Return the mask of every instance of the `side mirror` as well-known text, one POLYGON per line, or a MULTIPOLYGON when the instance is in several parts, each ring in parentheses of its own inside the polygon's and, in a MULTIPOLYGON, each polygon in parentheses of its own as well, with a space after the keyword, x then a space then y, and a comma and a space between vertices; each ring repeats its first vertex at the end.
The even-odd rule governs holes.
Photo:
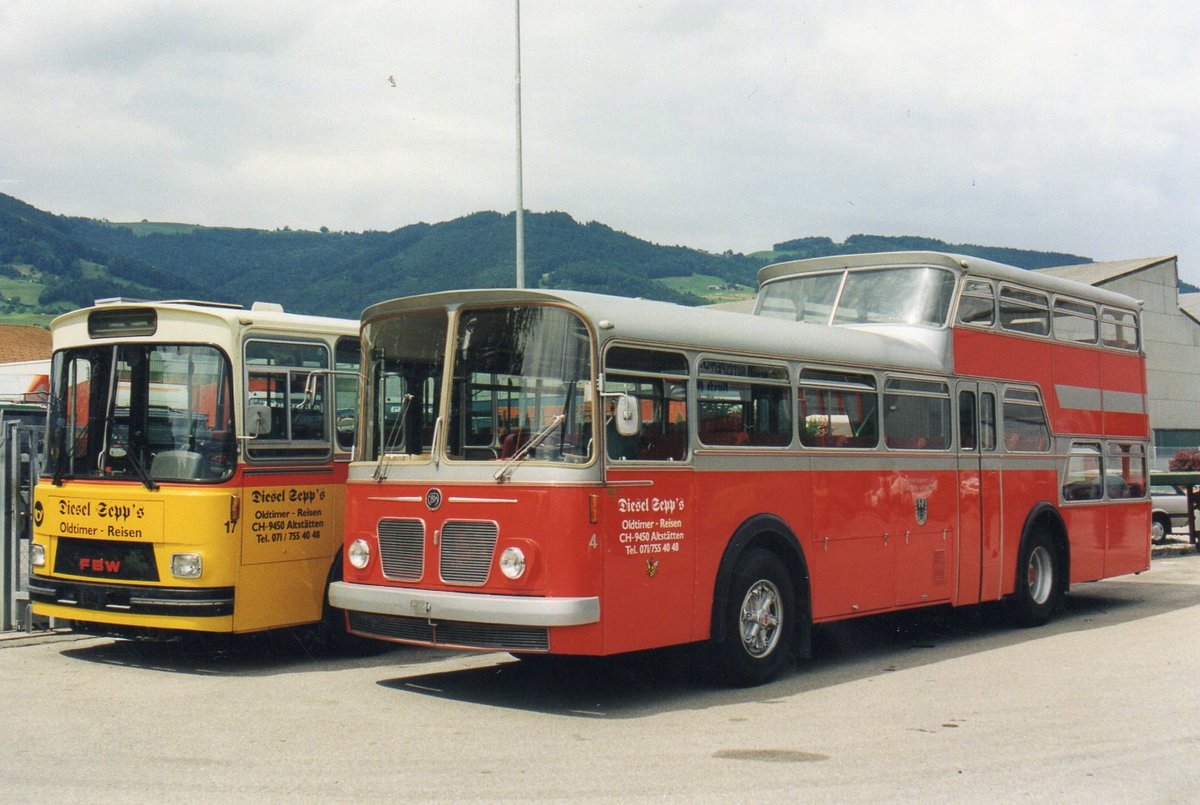
POLYGON ((264 434, 269 434, 272 429, 272 414, 271 409, 267 404, 259 402, 250 402, 247 406, 246 434, 248 438, 257 438, 264 434))
POLYGON ((637 436, 640 430, 640 405, 638 399, 628 394, 621 393, 617 398, 614 413, 615 426, 618 434, 623 437, 632 437, 637 436))

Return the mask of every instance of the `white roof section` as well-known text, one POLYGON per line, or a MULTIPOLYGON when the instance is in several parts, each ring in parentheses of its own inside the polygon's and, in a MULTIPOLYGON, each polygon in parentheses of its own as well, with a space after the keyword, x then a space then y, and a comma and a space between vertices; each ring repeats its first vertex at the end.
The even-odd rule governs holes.
POLYGON ((453 310, 461 307, 522 304, 559 304, 573 309, 589 322, 599 338, 601 350, 610 341, 644 342, 667 348, 679 348, 838 365, 860 365, 916 371, 943 372, 949 369, 944 345, 938 339, 947 332, 923 328, 893 328, 887 333, 849 327, 833 327, 781 320, 707 308, 686 307, 672 303, 571 291, 505 289, 454 291, 401 298, 373 305, 363 312, 363 324, 406 311, 444 307, 453 310), (911 330, 914 338, 903 337, 911 330))
MULTIPOLYGON (((252 326, 275 329, 345 334, 358 333, 358 322, 354 320, 283 312, 282 306, 274 303, 257 303, 249 310, 236 305, 185 300, 151 301, 114 299, 102 300, 92 306, 71 311, 55 318, 50 325, 52 334, 82 326, 85 334, 88 317, 93 311, 134 310, 151 308, 173 314, 180 320, 224 322, 231 329, 252 326)), ((78 335, 70 341, 79 344, 78 335)), ((60 347, 56 338, 55 347, 60 347)), ((122 340, 114 338, 105 341, 122 340)))

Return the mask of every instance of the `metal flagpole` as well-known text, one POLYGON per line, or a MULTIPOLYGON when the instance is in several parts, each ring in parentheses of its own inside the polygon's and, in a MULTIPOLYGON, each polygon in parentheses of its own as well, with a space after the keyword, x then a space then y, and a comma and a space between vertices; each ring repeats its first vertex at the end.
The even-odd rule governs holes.
POLYGON ((516 71, 515 86, 516 130, 516 211, 515 215, 516 229, 516 288, 525 288, 523 205, 523 186, 521 98, 520 33, 520 0, 515 0, 516 12, 516 71))

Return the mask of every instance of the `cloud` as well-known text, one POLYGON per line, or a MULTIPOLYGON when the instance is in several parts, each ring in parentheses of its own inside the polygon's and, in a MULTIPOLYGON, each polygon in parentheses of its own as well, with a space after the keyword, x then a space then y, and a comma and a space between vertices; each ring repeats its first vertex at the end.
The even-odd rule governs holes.
MULTIPOLYGON (((902 234, 1080 253, 1102 259, 1180 253, 1183 274, 1200 283, 1200 157, 1194 133, 1200 126, 1200 10, 1192 4, 1037 2, 683 2, 568 4, 529 0, 522 5, 522 86, 526 206, 561 210, 659 242, 750 252, 801 235, 902 234)), ((271 228, 390 229, 420 220, 443 220, 481 209, 511 210, 515 202, 514 7, 483 0, 322 3, 9 1, 0 7, 0 179, 0 190, 56 212, 120 219, 164 219, 271 228)))

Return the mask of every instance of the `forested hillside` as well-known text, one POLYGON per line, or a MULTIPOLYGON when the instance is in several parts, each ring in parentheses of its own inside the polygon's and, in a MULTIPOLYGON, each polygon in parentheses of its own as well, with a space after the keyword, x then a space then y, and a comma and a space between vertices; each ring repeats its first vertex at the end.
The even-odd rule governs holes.
POLYGON ((98 298, 117 296, 191 297, 205 294, 205 288, 183 276, 164 271, 133 256, 112 252, 76 237, 72 220, 48 214, 9 196, 0 194, 0 318, 11 321, 33 314, 49 314, 69 310, 98 298))
MULTIPOLYGON (((515 273, 513 216, 482 212, 439 224, 418 223, 389 232, 354 233, 197 228, 187 232, 165 233, 136 225, 114 225, 76 218, 70 225, 75 238, 114 254, 135 258, 182 277, 203 277, 212 291, 223 299, 243 302, 261 298, 282 302, 288 310, 356 316, 366 305, 392 297, 457 288, 513 286, 515 273)), ((762 261, 739 255, 719 256, 688 248, 657 246, 596 223, 581 224, 564 213, 539 213, 525 216, 526 282, 528 286, 577 289, 631 296, 643 296, 695 304, 702 299, 674 292, 655 280, 667 277, 706 274, 749 285, 762 261)))
MULTIPOLYGON (((370 303, 399 296, 466 287, 504 287, 514 285, 514 216, 483 211, 438 224, 416 223, 388 232, 351 232, 233 229, 147 222, 119 223, 54 215, 0 194, 0 320, 47 320, 52 314, 110 296, 150 298, 192 298, 248 304, 257 300, 279 302, 291 311, 355 317, 370 303)), ((808 237, 775 244, 772 250, 746 255, 727 251, 720 255, 686 247, 656 245, 595 222, 580 223, 561 211, 525 215, 526 283, 531 287, 574 289, 698 304, 712 299, 714 292, 752 294, 758 268, 781 260, 859 252, 927 249, 979 256, 1028 268, 1089 262, 1083 256, 949 243, 930 238, 854 235, 841 244, 825 237, 808 237)))

